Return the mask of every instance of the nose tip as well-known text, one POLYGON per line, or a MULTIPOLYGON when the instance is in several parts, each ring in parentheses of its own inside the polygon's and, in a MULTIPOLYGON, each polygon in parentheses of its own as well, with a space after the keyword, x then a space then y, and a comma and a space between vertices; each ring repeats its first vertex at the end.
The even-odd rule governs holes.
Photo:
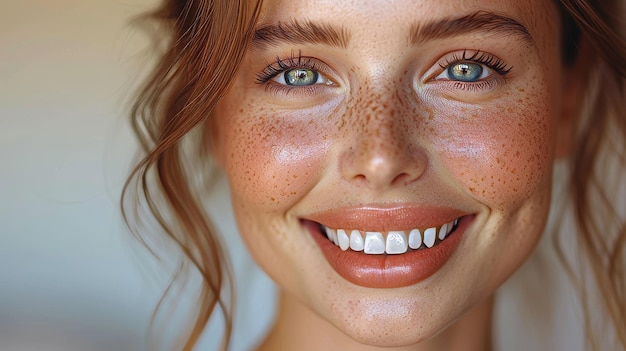
POLYGON ((371 188, 380 190, 386 187, 394 187, 407 185, 419 179, 426 170, 427 160, 425 153, 421 150, 410 145, 404 145, 400 143, 387 142, 383 142, 376 145, 366 144, 351 150, 345 155, 343 165, 343 174, 345 179, 371 188))

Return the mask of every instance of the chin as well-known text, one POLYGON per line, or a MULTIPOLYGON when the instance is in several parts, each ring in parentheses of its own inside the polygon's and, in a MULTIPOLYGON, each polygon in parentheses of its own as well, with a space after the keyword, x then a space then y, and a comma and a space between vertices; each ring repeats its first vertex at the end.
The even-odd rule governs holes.
POLYGON ((371 306, 360 314, 351 315, 340 321, 335 320, 333 324, 346 336, 361 344, 380 347, 399 347, 418 344, 427 340, 443 331, 452 321, 439 317, 429 316, 426 311, 422 312, 411 306, 390 306, 381 302, 377 315, 370 310, 377 308, 371 306))

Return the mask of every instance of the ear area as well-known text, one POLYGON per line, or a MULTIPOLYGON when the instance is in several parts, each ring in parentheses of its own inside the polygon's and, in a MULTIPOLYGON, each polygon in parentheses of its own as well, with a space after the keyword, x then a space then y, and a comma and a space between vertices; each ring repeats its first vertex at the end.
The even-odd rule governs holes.
POLYGON ((562 66, 561 106, 557 123, 557 143, 555 153, 555 158, 561 158, 566 157, 572 152, 576 136, 576 127, 581 116, 588 92, 590 78, 590 74, 593 69, 594 56, 590 45, 586 37, 581 36, 575 60, 570 64, 562 66))

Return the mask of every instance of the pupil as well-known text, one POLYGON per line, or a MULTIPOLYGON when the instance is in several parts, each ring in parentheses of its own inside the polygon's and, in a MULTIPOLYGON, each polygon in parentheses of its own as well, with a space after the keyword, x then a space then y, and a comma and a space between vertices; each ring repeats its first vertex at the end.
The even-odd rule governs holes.
POLYGON ((312 70, 308 69, 294 69, 285 72, 285 80, 288 85, 297 86, 301 86, 312 85, 316 83, 318 79, 318 73, 312 70))
POLYGON ((448 68, 448 75, 451 80, 464 81, 470 82, 479 79, 482 73, 482 66, 478 64, 474 63, 462 62, 464 63, 458 63, 453 65, 448 68))

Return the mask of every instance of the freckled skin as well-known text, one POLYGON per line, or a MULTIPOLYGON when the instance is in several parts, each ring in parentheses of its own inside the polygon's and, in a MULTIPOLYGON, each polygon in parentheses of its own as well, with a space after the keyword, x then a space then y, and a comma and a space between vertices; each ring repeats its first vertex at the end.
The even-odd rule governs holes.
MULTIPOLYGON (((230 180, 235 215, 243 238, 258 264, 276 281, 283 292, 285 321, 294 329, 306 318, 308 325, 291 331, 303 344, 294 349, 326 349, 319 342, 327 342, 341 350, 366 350, 362 344, 385 346, 410 346, 436 336, 489 296, 525 260, 541 235, 549 207, 551 172, 557 143, 555 129, 560 114, 561 76, 559 57, 556 11, 549 1, 510 2, 470 1, 396 1, 392 6, 379 0, 338 3, 327 0, 265 1, 260 23, 272 23, 297 18, 345 26, 353 35, 348 49, 309 45, 286 45, 248 53, 232 87, 215 111, 215 158, 230 180), (437 274, 414 286, 395 289, 367 289, 347 282, 330 267, 310 234, 300 224, 299 219, 318 211, 347 206, 412 203, 454 207, 477 215, 454 256, 437 274), (471 13, 477 10, 488 10, 514 17, 527 24, 536 46, 487 37, 465 36, 427 43, 417 49, 407 48, 406 35, 411 22, 471 13), (426 77, 426 73, 440 68, 435 62, 448 53, 465 49, 489 51, 513 67, 509 75, 485 91, 464 90, 426 77), (313 94, 277 93, 255 83, 255 76, 274 58, 295 51, 319 60, 332 69, 326 75, 336 84, 318 89, 313 94), (324 331, 325 339, 306 334, 306 328, 324 331)), ((277 332, 283 339, 286 344, 290 338, 277 332)))

